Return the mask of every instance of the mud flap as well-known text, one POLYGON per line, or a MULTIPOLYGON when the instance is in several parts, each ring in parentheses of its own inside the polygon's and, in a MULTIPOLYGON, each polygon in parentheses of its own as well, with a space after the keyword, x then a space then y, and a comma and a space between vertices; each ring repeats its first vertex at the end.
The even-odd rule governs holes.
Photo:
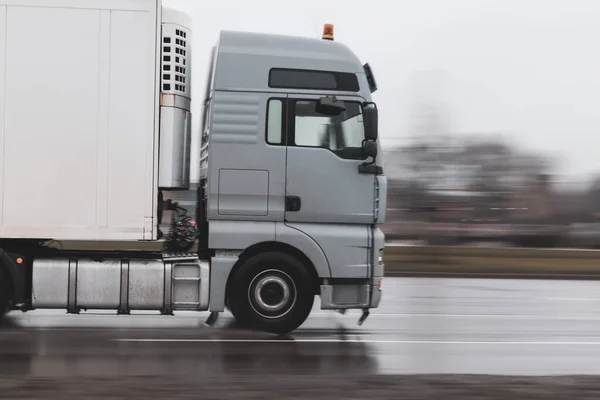
POLYGON ((8 271, 8 275, 10 276, 13 289, 13 300, 15 304, 18 304, 26 302, 25 289, 25 272, 22 268, 20 269, 18 264, 14 261, 19 257, 8 253, 2 249, 0 249, 0 264, 8 271))
POLYGON ((360 327, 368 317, 370 314, 370 313, 369 309, 364 309, 362 314, 357 323, 360 327))

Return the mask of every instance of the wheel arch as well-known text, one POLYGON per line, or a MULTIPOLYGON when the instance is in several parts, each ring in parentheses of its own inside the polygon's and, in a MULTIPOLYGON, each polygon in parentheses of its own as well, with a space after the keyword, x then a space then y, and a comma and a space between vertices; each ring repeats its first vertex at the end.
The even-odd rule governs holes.
POLYGON ((262 253, 269 252, 282 252, 295 258, 302 263, 312 278, 313 289, 315 294, 320 294, 320 277, 316 267, 312 260, 303 252, 297 248, 289 244, 275 241, 268 241, 255 244, 247 248, 240 254, 237 261, 230 272, 227 280, 226 289, 226 299, 227 297, 230 283, 238 270, 250 258, 262 253))

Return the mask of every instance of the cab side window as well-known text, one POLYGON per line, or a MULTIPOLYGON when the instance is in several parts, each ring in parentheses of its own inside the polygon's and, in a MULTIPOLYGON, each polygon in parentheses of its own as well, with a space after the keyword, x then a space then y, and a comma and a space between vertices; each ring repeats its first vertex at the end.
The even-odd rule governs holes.
POLYGON ((364 159, 362 147, 364 137, 364 128, 361 103, 355 102, 345 102, 346 110, 339 115, 333 116, 324 115, 317 112, 317 100, 291 100, 290 107, 292 111, 293 123, 290 117, 290 145, 301 147, 326 148, 343 158, 354 159, 364 159))
POLYGON ((267 143, 273 145, 281 145, 285 143, 285 99, 274 98, 268 100, 267 107, 266 136, 267 143))

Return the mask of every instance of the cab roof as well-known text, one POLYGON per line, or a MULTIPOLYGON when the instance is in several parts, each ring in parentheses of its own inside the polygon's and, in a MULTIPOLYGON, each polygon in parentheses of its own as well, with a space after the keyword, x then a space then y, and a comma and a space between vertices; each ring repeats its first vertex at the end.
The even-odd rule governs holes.
MULTIPOLYGON (((345 45, 334 41, 302 37, 259 33, 228 31, 221 31, 216 48, 216 60, 213 89, 218 90, 257 90, 264 91, 271 88, 269 78, 273 69, 307 71, 329 71, 342 76, 352 74, 364 75, 364 69, 358 57, 345 45)), ((359 77, 361 84, 364 80, 359 77)))

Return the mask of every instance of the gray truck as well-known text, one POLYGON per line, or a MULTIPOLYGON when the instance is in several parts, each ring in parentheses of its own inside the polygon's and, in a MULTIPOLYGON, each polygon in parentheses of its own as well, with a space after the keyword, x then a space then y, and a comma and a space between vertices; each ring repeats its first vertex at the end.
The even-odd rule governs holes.
POLYGON ((192 19, 185 13, 162 6, 160 0, 0 0, 0 108, 0 146, 3 156, 0 175, 0 310, 65 309, 69 314, 89 310, 111 310, 120 314, 145 311, 171 315, 178 310, 210 311, 209 324, 227 307, 240 323, 252 329, 281 334, 295 330, 307 319, 319 295, 321 310, 362 309, 361 323, 380 302, 382 291, 384 235, 378 225, 385 222, 387 184, 378 136, 378 110, 370 95, 378 88, 371 69, 344 45, 333 40, 333 26, 326 25, 322 39, 244 32, 222 31, 207 58, 210 70, 203 95, 200 149, 192 150, 192 72, 192 19), (168 199, 172 192, 190 189, 190 159, 200 157, 195 226, 177 203, 168 199), (172 219, 168 232, 160 231, 167 211, 172 219))

